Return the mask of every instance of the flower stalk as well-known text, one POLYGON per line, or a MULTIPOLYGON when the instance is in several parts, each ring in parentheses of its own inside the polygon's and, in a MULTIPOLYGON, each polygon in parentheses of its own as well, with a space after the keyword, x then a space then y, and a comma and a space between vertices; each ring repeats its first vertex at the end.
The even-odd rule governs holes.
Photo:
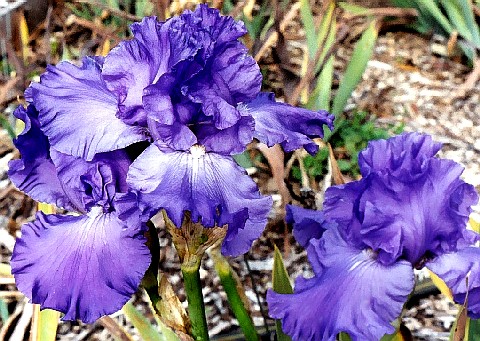
POLYGON ((209 340, 208 333, 208 329, 205 312, 205 307, 202 292, 202 288, 199 271, 200 265, 200 261, 194 266, 186 266, 182 265, 181 269, 183 276, 185 290, 188 302, 188 311, 191 323, 191 331, 195 340, 202 341, 209 340))
POLYGON ((209 253, 214 263, 215 268, 225 292, 226 292, 228 301, 233 312, 241 328, 246 340, 258 340, 259 338, 252 320, 247 309, 248 303, 246 300, 244 289, 230 265, 225 257, 222 256, 219 245, 210 249, 209 253))

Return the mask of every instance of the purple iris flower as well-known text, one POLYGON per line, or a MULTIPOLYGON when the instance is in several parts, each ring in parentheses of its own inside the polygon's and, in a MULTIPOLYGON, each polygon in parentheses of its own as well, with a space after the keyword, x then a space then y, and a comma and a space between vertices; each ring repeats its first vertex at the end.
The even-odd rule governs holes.
POLYGON ((235 162, 232 155, 243 152, 254 137, 270 146, 280 143, 287 152, 304 146, 310 153, 318 149, 312 138, 323 136, 323 126, 332 127, 334 117, 323 111, 315 112, 275 102, 274 95, 260 92, 262 77, 258 66, 238 39, 246 33, 243 23, 221 16, 218 11, 201 4, 194 12, 188 11, 165 22, 158 22, 154 16, 132 25, 133 39, 121 43, 105 57, 85 57, 79 67, 66 61, 47 68, 39 83, 32 83, 25 93, 29 108, 19 107, 14 114, 25 122, 26 129, 15 141, 22 158, 11 162, 9 176, 17 186, 36 200, 54 204, 79 215, 46 215, 38 212, 37 220, 24 226, 12 257, 12 268, 19 288, 35 303, 64 312, 66 318, 92 322, 101 316, 118 311, 137 288, 151 260, 143 234, 146 221, 163 208, 177 226, 181 225, 185 211, 189 211, 193 220, 208 227, 229 225, 221 250, 226 255, 238 255, 246 252, 263 231, 271 205, 271 198, 262 196, 253 180, 235 162))
POLYGON ((313 153, 318 149, 312 138, 322 136, 324 124, 332 128, 333 116, 324 111, 315 112, 276 102, 273 95, 260 92, 262 77, 258 66, 238 38, 247 33, 243 23, 220 15, 219 11, 200 4, 194 12, 188 11, 165 22, 158 22, 154 16, 132 25, 133 39, 122 42, 104 58, 87 58, 79 68, 65 61, 54 67, 50 65, 39 83, 32 84, 25 97, 38 108, 41 127, 54 149, 66 154, 91 160, 99 153, 112 151, 140 141, 147 141, 151 143, 129 168, 127 179, 129 186, 136 191, 144 221, 150 218, 163 208, 175 224, 180 227, 185 211, 190 211, 192 219, 208 227, 228 224, 228 232, 221 249, 225 255, 238 255, 246 252, 263 230, 271 204, 271 198, 261 196, 256 185, 235 162, 231 155, 243 152, 254 137, 270 146, 279 143, 288 151, 303 147, 313 153))
POLYGON ((12 269, 18 288, 35 304, 64 312, 66 320, 79 319, 90 324, 102 316, 119 310, 137 289, 150 262, 150 253, 145 244, 144 232, 137 213, 136 225, 127 225, 118 217, 117 202, 127 195, 126 173, 131 162, 126 152, 121 150, 98 154, 90 161, 64 154, 50 147, 48 140, 41 130, 36 109, 31 105, 26 109, 21 106, 16 109, 15 116, 25 122, 25 129, 14 142, 21 153, 23 159, 10 161, 9 177, 15 185, 36 200, 53 204, 77 213, 76 215, 62 215, 37 213, 36 220, 22 226, 22 237, 17 240, 11 261, 12 269))
POLYGON ((306 248, 314 273, 314 278, 297 278, 294 295, 284 295, 269 291, 267 297, 271 317, 282 319, 284 331, 296 340, 335 340, 337 333, 347 332, 353 340, 379 340, 383 335, 393 333, 395 329, 391 324, 400 314, 405 303, 414 286, 414 268, 426 267, 442 278, 450 288, 456 301, 463 304, 468 291, 468 314, 474 318, 480 317, 480 249, 474 245, 480 236, 466 228, 471 206, 477 203, 478 196, 473 187, 460 179, 463 168, 455 162, 434 157, 441 147, 440 143, 433 142, 430 136, 413 133, 408 133, 385 140, 370 142, 366 150, 360 153, 359 163, 363 179, 327 189, 323 212, 289 207, 288 218, 294 221, 294 231, 299 242, 306 248))

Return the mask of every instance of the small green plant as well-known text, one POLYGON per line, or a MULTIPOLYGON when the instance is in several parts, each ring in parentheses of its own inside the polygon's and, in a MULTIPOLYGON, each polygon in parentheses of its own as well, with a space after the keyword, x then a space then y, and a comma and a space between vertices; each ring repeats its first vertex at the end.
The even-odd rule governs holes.
MULTIPOLYGON (((378 127, 376 123, 376 118, 364 111, 355 112, 351 118, 341 120, 336 126, 336 130, 330 137, 329 142, 337 155, 337 162, 340 169, 343 173, 354 178, 358 177, 360 173, 358 166, 358 153, 366 147, 369 141, 381 139, 385 139, 393 135, 401 133, 404 127, 404 124, 392 125, 387 128, 378 127)), ((328 148, 323 148, 314 156, 305 156, 304 163, 308 176, 315 178, 321 177, 327 173, 328 152, 328 148)), ((293 176, 298 180, 302 179, 299 167, 293 167, 292 172, 293 176)))

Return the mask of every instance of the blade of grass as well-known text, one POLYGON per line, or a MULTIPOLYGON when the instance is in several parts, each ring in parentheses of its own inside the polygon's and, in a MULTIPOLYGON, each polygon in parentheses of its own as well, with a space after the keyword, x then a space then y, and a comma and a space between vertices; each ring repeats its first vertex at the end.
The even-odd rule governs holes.
POLYGON ((11 138, 14 139, 16 135, 15 131, 9 121, 2 115, 0 115, 0 124, 8 133, 11 138))
POLYGON ((363 74, 372 55, 373 55, 374 47, 378 34, 377 20, 372 20, 368 27, 362 35, 355 47, 350 61, 340 83, 339 88, 334 100, 331 112, 336 116, 340 115, 345 107, 345 106, 353 91, 361 80, 363 74))
MULTIPOLYGON (((274 262, 272 272, 272 286, 274 291, 278 293, 285 294, 289 294, 293 293, 293 289, 286 269, 283 260, 282 256, 278 248, 274 244, 274 262)), ((282 332, 281 320, 276 320, 276 324, 277 338, 278 341, 291 341, 290 337, 282 332)))
MULTIPOLYGON (((34 305, 34 314, 33 312, 31 331, 32 336, 31 340, 36 341, 55 341, 56 339, 57 330, 60 317, 60 313, 56 311, 49 309, 45 309, 40 311, 40 305, 34 305)), ((44 203, 38 203, 38 209, 46 214, 50 214, 55 213, 55 207, 52 205, 44 203)))
POLYGON ((473 319, 469 318, 467 322, 467 328, 468 332, 467 337, 465 341, 473 341, 477 340, 479 335, 480 335, 480 319, 473 319))
MULTIPOLYGON (((307 107, 313 110, 317 110, 321 109, 329 111, 331 98, 331 91, 333 79, 334 67, 333 63, 334 59, 332 54, 325 63, 317 80, 317 85, 309 97, 309 101, 307 103, 307 107)), ((326 42, 325 40, 324 52, 320 58, 321 61, 326 57, 326 53, 331 49, 335 41, 335 36, 337 31, 336 18, 333 16, 330 20, 330 28, 326 42)), ((320 26, 320 37, 321 32, 327 31, 328 27, 325 25, 320 26)), ((327 15, 333 13, 334 5, 328 9, 327 15)), ((317 65, 318 68, 322 66, 320 61, 317 65)))
POLYGON ((446 32, 450 34, 454 29, 453 28, 453 27, 437 5, 435 1, 429 0, 416 0, 416 2, 420 8, 429 13, 434 17, 446 32))
POLYGON ((32 317, 31 338, 32 341, 55 341, 57 332, 58 324, 60 317, 60 313, 56 311, 49 309, 45 309, 40 311, 40 305, 34 304, 34 312, 32 317))
POLYGON ((317 48, 322 48, 318 63, 315 68, 315 73, 319 72, 329 50, 332 46, 336 35, 337 29, 336 16, 334 15, 335 11, 335 1, 330 1, 327 6, 320 25, 319 27, 317 39, 317 48))
POLYGON ((4 300, 3 301, 0 297, 0 319, 2 322, 2 324, 5 324, 9 316, 8 307, 4 300))
POLYGON ((480 28, 476 21, 472 3, 471 0, 456 0, 459 4, 466 24, 468 28, 472 35, 472 42, 476 45, 477 49, 480 48, 480 28))
POLYGON ((440 0, 441 5, 443 6, 448 17, 450 21, 455 27, 459 34, 468 40, 472 40, 472 34, 469 30, 468 26, 465 19, 466 19, 461 12, 458 2, 450 0, 440 0))
POLYGON ((341 8, 346 11, 356 15, 365 16, 370 14, 371 10, 362 6, 357 5, 345 2, 339 2, 338 4, 340 8, 341 8))
POLYGON ((149 341, 161 341, 178 340, 178 338, 167 338, 166 334, 160 334, 156 329, 135 307, 131 302, 127 302, 122 310, 130 321, 138 331, 140 335, 142 340, 149 341))
POLYGON ((309 0, 301 0, 300 12, 303 25, 305 32, 308 51, 310 60, 314 58, 317 48, 318 48, 317 43, 317 35, 315 27, 315 20, 310 5, 309 0))

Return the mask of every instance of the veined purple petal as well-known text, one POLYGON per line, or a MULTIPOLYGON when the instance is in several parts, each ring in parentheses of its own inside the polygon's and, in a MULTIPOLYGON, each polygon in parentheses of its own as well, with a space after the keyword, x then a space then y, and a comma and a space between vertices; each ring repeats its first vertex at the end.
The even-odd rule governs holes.
POLYGON ((455 302, 459 304, 464 304, 468 292, 468 315, 475 319, 480 318, 480 248, 471 246, 457 251, 458 252, 444 254, 425 264, 425 266, 441 278, 452 291, 455 302), (467 276, 468 278, 468 288, 467 285, 467 276))
POLYGON ((316 112, 305 109, 294 107, 284 103, 276 102, 273 93, 260 93, 253 101, 240 105, 238 108, 242 113, 251 115, 255 120, 255 137, 270 147, 278 143, 287 151, 291 151, 303 147, 310 153, 314 153, 318 150, 318 146, 312 141, 312 138, 319 137, 323 137, 323 133, 324 125, 333 130, 333 124, 334 116, 329 114, 325 111, 320 111, 316 112))
POLYGON ((292 205, 286 205, 286 222, 293 225, 293 233, 296 241, 305 248, 307 247, 311 239, 319 239, 327 229, 337 226, 335 225, 337 224, 327 221, 323 212, 304 208, 292 205))
POLYGON ((144 89, 155 82, 164 74, 168 71, 171 52, 171 45, 167 29, 158 22, 155 17, 146 17, 139 23, 134 23, 131 27, 134 35, 134 39, 122 42, 107 55, 102 71, 102 75, 108 87, 118 97, 120 110, 119 117, 129 124, 139 124, 145 126, 146 122, 146 113, 143 109, 142 102, 142 98, 144 89))
MULTIPOLYGON (((464 232, 472 206, 479 200, 473 187, 460 179, 463 168, 453 161, 433 158, 426 159, 418 154, 417 159, 423 159, 419 177, 411 172, 410 162, 395 171, 397 175, 392 175, 388 170, 371 173, 359 181, 340 186, 333 186, 327 190, 324 210, 327 218, 338 223, 343 235, 349 235, 349 242, 354 243, 359 247, 367 246, 378 252, 379 261, 390 264, 400 258, 408 260, 413 264, 421 263, 424 257, 430 253, 435 255, 456 250, 458 244, 464 237, 464 232)), ((372 142, 370 148, 375 149, 377 145, 372 142)), ((434 152, 427 148, 427 155, 434 152)), ((383 146, 384 141, 378 145, 383 146)))
POLYGON ((224 155, 241 154, 245 149, 246 145, 252 141, 254 130, 254 125, 255 123, 252 117, 246 116, 239 119, 236 124, 228 128, 222 129, 218 129, 212 124, 206 124, 198 128, 197 132, 198 142, 205 147, 206 151, 218 153, 224 155))
POLYGON ((360 235, 363 219, 363 212, 359 210, 359 203, 363 192, 367 190, 370 180, 368 177, 358 181, 353 181, 346 184, 329 187, 325 193, 325 199, 323 205, 323 211, 327 219, 338 224, 340 232, 345 239, 346 237, 351 245, 355 245, 359 248, 363 248, 366 246, 361 240, 360 235))
POLYGON ((67 62, 62 62, 55 67, 49 66, 46 73, 42 75, 40 83, 31 83, 33 102, 40 113, 39 117, 41 128, 49 138, 50 143, 54 148, 63 153, 91 160, 96 153, 111 151, 125 147, 133 143, 146 139, 143 128, 126 125, 116 117, 117 109, 117 98, 108 90, 100 72, 100 66, 91 57, 84 58, 81 68, 67 62))
POLYGON ((463 170, 461 166, 450 160, 431 159, 428 164, 425 177, 409 182, 400 182, 391 177, 388 181, 382 176, 372 174, 369 187, 362 195, 358 208, 363 212, 361 239, 368 245, 379 252, 379 257, 388 262, 394 261, 401 256, 416 265, 428 251, 436 255, 456 249, 458 240, 463 237, 463 231, 466 227, 471 208, 479 199, 473 187, 463 182, 459 177, 463 170))
POLYGON ((40 129, 40 125, 38 119, 38 113, 32 104, 26 109, 22 106, 17 107, 14 113, 15 117, 21 120, 25 123, 25 129, 14 141, 15 146, 19 149, 22 159, 10 161, 8 175, 12 182, 21 190, 37 201, 49 203, 70 210, 78 210, 78 207, 66 193, 64 188, 58 178, 56 169, 49 155, 49 143, 47 138, 40 129))
POLYGON ((218 86, 227 88, 232 99, 232 103, 247 102, 254 99, 260 91, 262 82, 262 75, 259 67, 255 60, 252 56, 248 55, 248 51, 244 45, 237 40, 226 45, 215 57, 213 61, 211 71, 212 77, 218 86))
MULTIPOLYGON (((154 144, 145 150, 134 162, 130 167, 127 182, 140 194, 140 202, 147 206, 151 216, 161 208, 165 209, 175 225, 180 226, 185 211, 189 210, 193 221, 201 221, 204 226, 211 227, 220 224, 233 224, 228 228, 239 229, 245 224, 247 217, 255 223, 255 228, 261 232, 265 227, 263 223, 272 203, 270 198, 261 196, 255 183, 235 162, 232 158, 213 153, 206 153, 203 147, 196 145, 188 152, 161 150, 154 144), (238 218, 235 214, 244 210, 248 213, 241 216, 243 221, 233 221, 233 217, 238 218)), ((236 231, 228 232, 235 235, 236 231)))
POLYGON ((392 175, 397 176, 403 179, 414 179, 422 175, 428 166, 428 161, 442 148, 442 143, 434 142, 431 136, 417 133, 408 133, 393 137, 387 140, 378 140, 370 142, 365 150, 359 154, 359 166, 364 177, 373 172, 381 172, 385 171, 392 175))
POLYGON ((145 239, 139 232, 124 225, 114 213, 103 214, 102 208, 95 208, 86 216, 45 215, 41 212, 37 214, 37 220, 22 227, 22 238, 17 239, 12 258, 12 270, 18 287, 34 304, 40 304, 42 309, 49 308, 65 313, 64 320, 72 320, 79 319, 86 323, 92 323, 100 317, 120 310, 136 290, 150 262, 150 253, 145 244, 145 239))
POLYGON ((81 212, 86 212, 93 206, 102 206, 106 211, 110 210, 115 196, 119 193, 124 193, 128 191, 128 186, 126 182, 126 176, 131 162, 125 150, 116 150, 111 152, 96 154, 92 161, 88 161, 58 152, 52 149, 51 154, 52 160, 56 167, 57 174, 69 197, 81 209, 76 209, 81 212))
POLYGON ((199 21, 202 25, 202 29, 208 30, 214 41, 219 45, 233 41, 241 37, 247 33, 244 23, 241 21, 235 21, 231 16, 222 16, 219 10, 209 7, 205 4, 200 4, 193 13, 194 16, 200 19, 199 21))
POLYGON ((260 237, 263 232, 263 227, 265 227, 267 223, 267 218, 271 205, 271 201, 269 205, 263 205, 253 206, 231 215, 223 213, 221 217, 223 221, 219 221, 218 225, 222 226, 224 223, 229 224, 228 227, 227 233, 222 244, 222 254, 225 256, 238 256, 247 252, 251 247, 253 242, 260 237))
POLYGON ((315 257, 324 270, 311 279, 301 279, 296 282, 294 295, 278 294, 269 289, 267 296, 270 316, 282 320, 283 330, 295 340, 317 340, 334 341, 338 333, 347 332, 355 341, 364 341, 379 340, 383 335, 394 332, 394 328, 391 324, 400 314, 404 304, 414 286, 414 278, 413 269, 407 261, 400 261, 388 266, 383 265, 375 260, 375 256, 370 250, 360 250, 349 245, 342 239, 336 228, 326 231, 321 239, 312 241, 309 250, 309 257, 315 257))

